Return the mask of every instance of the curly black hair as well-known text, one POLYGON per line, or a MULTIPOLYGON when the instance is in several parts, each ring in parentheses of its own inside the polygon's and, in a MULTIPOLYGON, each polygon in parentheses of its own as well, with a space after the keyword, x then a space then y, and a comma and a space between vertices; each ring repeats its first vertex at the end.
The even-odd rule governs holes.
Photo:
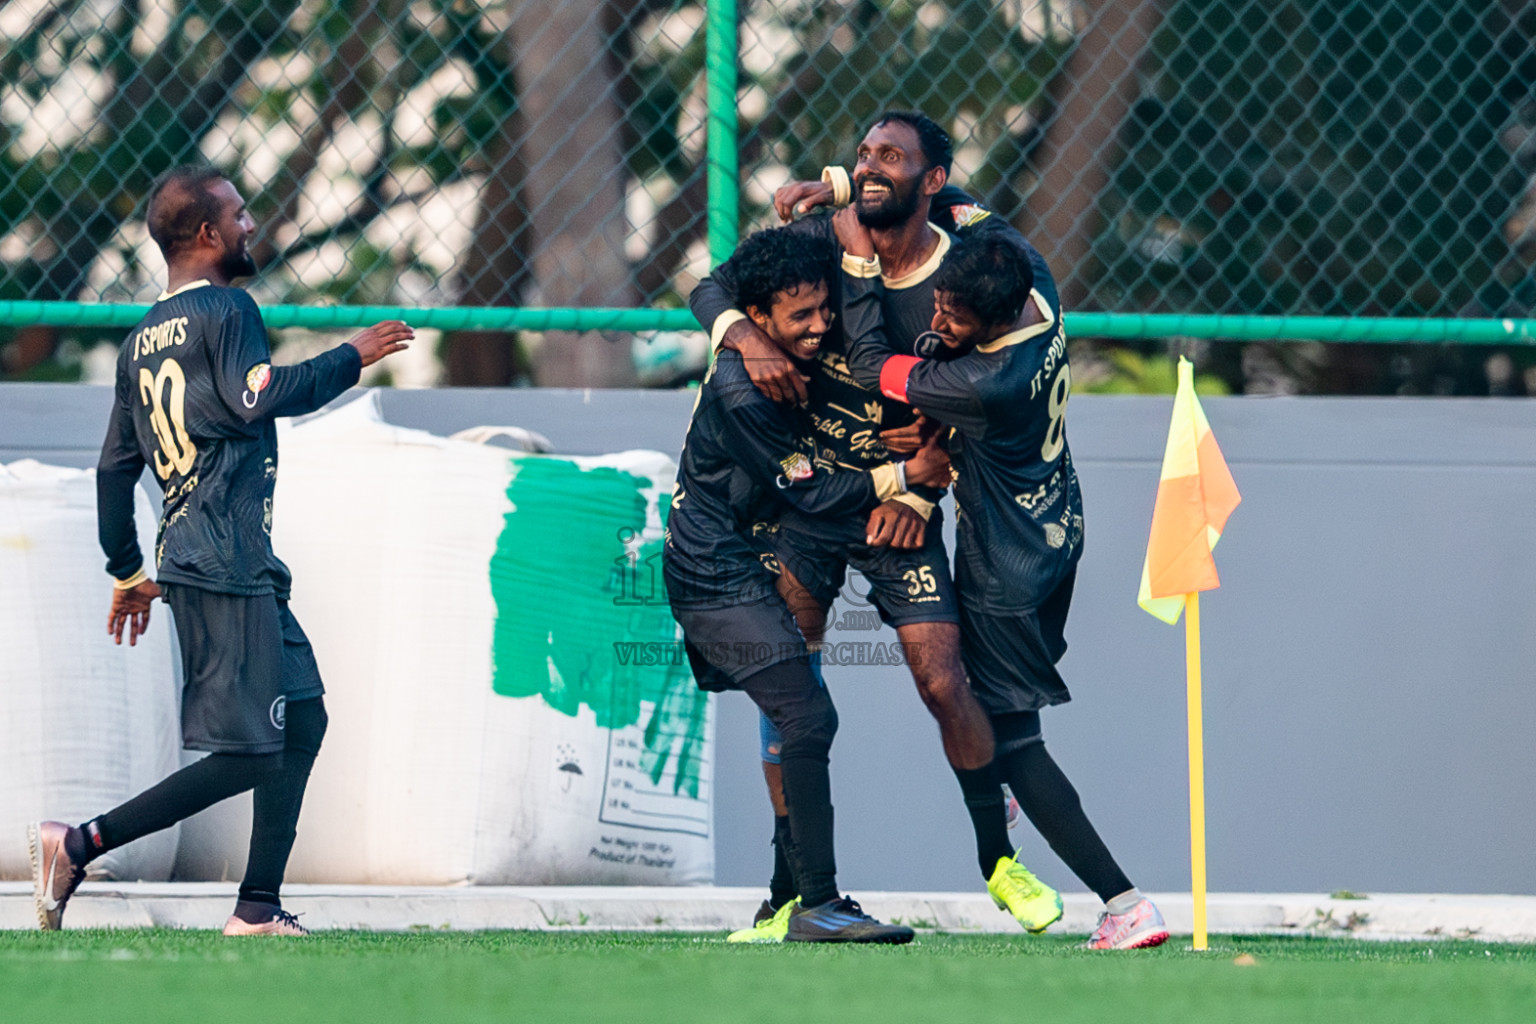
POLYGON ((736 305, 740 310, 755 307, 766 313, 770 310, 775 295, 807 284, 828 283, 835 255, 832 244, 824 238, 809 236, 786 227, 760 231, 748 237, 740 246, 731 260, 736 277, 736 305))
POLYGON ((934 291, 948 294, 955 303, 969 310, 988 325, 1011 324, 1018 320, 1034 286, 1034 272, 1028 257, 1018 246, 1000 236, 982 235, 956 241, 946 255, 934 279, 934 291))
POLYGON ((890 122, 902 123, 913 129, 918 138, 927 168, 942 167, 948 176, 951 169, 953 154, 953 144, 950 136, 940 125, 924 114, 913 111, 891 110, 882 113, 874 123, 874 128, 890 122))
POLYGON ((189 165, 174 168, 157 178, 150 193, 146 218, 148 232, 167 259, 194 241, 204 223, 217 223, 221 213, 218 201, 212 194, 213 187, 228 178, 223 172, 211 166, 189 165))

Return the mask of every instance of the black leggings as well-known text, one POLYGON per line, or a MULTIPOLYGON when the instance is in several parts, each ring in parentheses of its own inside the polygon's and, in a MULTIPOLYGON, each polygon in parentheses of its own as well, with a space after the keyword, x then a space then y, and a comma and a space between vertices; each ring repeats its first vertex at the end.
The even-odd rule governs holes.
POLYGON ((1001 780, 1009 785, 1023 812, 1061 860, 1105 902, 1133 887, 1116 862, 1083 810, 1078 793, 1045 748, 1037 733, 1034 739, 997 756, 996 762, 1001 780))
POLYGON ((88 853, 94 857, 183 820, 223 800, 253 788, 254 815, 249 858, 240 898, 269 896, 275 902, 295 835, 296 825, 310 771, 326 730, 328 720, 321 697, 290 703, 286 710, 285 746, 281 752, 257 755, 213 753, 174 773, 156 785, 94 820, 95 829, 85 828, 89 837, 94 832, 100 842, 88 842, 88 853))
POLYGON ((833 808, 830 795, 829 754, 839 721, 828 690, 817 682, 808 657, 803 656, 768 667, 745 680, 741 686, 782 735, 781 770, 789 820, 789 847, 787 851, 795 882, 805 906, 815 906, 838 897, 835 862, 833 808))

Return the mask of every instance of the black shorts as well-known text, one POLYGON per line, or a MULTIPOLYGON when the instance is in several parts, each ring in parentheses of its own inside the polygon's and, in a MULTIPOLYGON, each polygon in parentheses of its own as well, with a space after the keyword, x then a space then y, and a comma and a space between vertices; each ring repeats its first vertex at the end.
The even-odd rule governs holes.
POLYGON ((988 613, 974 611, 972 604, 962 602, 960 619, 962 660, 974 694, 990 716, 1035 710, 1071 700, 1069 690, 1055 666, 1067 649, 1064 630, 1075 580, 1075 567, 1035 610, 988 613))
POLYGON ((943 535, 941 510, 935 506, 926 531, 924 547, 915 550, 865 545, 867 518, 822 519, 788 512, 775 526, 757 530, 755 535, 825 608, 829 607, 842 588, 847 568, 857 569, 870 583, 869 599, 883 622, 894 627, 919 622, 959 622, 960 614, 943 535))
POLYGON ((181 722, 185 749, 244 754, 263 754, 283 750, 286 702, 320 697, 324 690, 310 643, 285 601, 270 595, 247 596, 219 593, 185 585, 162 585, 175 620, 184 671, 181 722))
POLYGON ((731 581, 715 588, 670 570, 673 563, 664 560, 664 575, 673 615, 683 628, 685 651, 699 688, 715 692, 737 689, 752 675, 772 665, 809 654, 791 612, 775 588, 774 565, 745 554, 728 565, 720 565, 716 581, 731 581))

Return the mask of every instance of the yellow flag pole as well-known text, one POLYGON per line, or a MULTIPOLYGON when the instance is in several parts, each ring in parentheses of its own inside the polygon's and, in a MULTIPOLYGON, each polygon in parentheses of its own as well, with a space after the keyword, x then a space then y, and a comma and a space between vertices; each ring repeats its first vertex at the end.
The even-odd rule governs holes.
POLYGON ((1200 636, 1198 593, 1189 593, 1185 599, 1189 769, 1193 928, 1193 949, 1200 952, 1207 949, 1206 862, 1200 636))

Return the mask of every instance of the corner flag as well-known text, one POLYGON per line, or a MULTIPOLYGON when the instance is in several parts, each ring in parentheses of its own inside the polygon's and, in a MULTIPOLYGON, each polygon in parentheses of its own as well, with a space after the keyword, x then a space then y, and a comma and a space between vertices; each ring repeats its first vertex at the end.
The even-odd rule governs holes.
POLYGON ((1200 646, 1199 592, 1220 587, 1212 552, 1229 517, 1241 499, 1194 391, 1193 365, 1181 356, 1178 367, 1178 382, 1138 598, 1141 608, 1171 625, 1185 614, 1193 924, 1193 949, 1207 950, 1206 862, 1202 690, 1200 646))
POLYGON ((1177 623, 1187 595, 1220 587, 1212 552, 1229 517, 1241 499, 1194 390, 1192 363, 1180 356, 1177 387, 1138 597, 1140 607, 1169 624, 1177 623))

